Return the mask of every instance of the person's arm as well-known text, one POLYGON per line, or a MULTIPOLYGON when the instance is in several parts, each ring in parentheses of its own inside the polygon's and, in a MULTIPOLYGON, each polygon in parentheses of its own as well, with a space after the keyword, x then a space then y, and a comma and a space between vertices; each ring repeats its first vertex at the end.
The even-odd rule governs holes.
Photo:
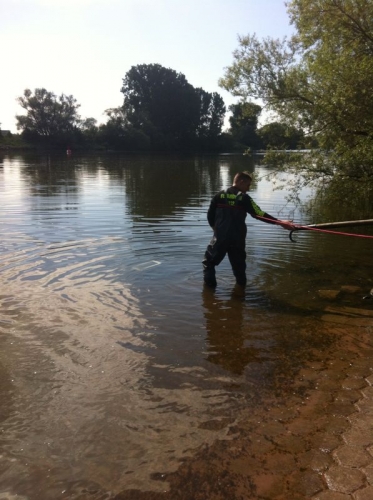
POLYGON ((261 209, 255 202, 252 198, 248 196, 249 200, 247 207, 247 211, 252 217, 267 223, 272 224, 281 225, 285 229, 291 230, 295 228, 292 221, 278 219, 269 214, 261 209))
POLYGON ((217 205, 216 196, 214 196, 214 197, 211 201, 207 214, 207 219, 209 224, 212 229, 214 229, 215 221, 215 217, 217 205))

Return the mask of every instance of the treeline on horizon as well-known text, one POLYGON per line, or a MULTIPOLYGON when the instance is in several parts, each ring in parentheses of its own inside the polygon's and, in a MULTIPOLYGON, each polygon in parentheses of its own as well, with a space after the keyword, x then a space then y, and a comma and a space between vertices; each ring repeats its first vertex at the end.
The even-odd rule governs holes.
POLYGON ((33 91, 26 89, 23 96, 16 99, 26 114, 16 116, 20 138, 30 146, 44 148, 64 148, 124 151, 240 151, 271 148, 288 149, 306 148, 315 145, 306 140, 302 130, 280 122, 272 122, 258 128, 258 121, 262 108, 255 103, 242 101, 228 107, 231 114, 229 118, 230 128, 223 132, 224 121, 227 110, 222 98, 217 92, 211 93, 191 85, 183 74, 157 64, 143 64, 132 67, 126 74, 121 89, 124 98, 122 106, 106 110, 107 122, 98 126, 96 118, 81 118, 79 114, 80 105, 73 96, 63 94, 59 96, 43 88, 38 88, 33 91))

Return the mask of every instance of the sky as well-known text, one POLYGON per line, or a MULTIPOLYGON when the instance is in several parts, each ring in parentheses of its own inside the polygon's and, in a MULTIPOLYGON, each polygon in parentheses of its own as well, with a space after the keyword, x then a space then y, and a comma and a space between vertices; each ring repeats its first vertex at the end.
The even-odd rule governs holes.
POLYGON ((124 97, 120 91, 123 79, 128 70, 135 65, 156 63, 184 74, 193 87, 201 87, 208 92, 219 92, 227 107, 238 100, 218 86, 218 79, 224 76, 225 69, 233 62, 233 51, 239 47, 238 36, 256 33, 259 38, 282 38, 291 34, 293 30, 289 23, 289 17, 283 0, 0 0, 0 44, 1 48, 0 107, 0 119, 1 129, 17 132, 15 115, 25 113, 15 99, 23 94, 24 89, 44 88, 56 94, 73 95, 81 106, 79 112, 82 118, 94 117, 99 124, 106 121, 105 109, 121 106, 124 97))

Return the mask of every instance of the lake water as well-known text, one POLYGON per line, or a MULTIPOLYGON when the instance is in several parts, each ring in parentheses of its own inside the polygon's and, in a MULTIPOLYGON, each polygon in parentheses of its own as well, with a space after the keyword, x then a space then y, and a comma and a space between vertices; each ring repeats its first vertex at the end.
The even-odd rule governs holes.
MULTIPOLYGON (((275 191, 266 177, 270 168, 242 156, 141 156, 131 155, 73 156, 21 155, 0 155, 0 398, 0 498, 39 500, 74 499, 108 499, 129 491, 160 493, 169 490, 169 483, 161 479, 218 442, 234 441, 236 425, 250 414, 264 415, 272 405, 285 403, 300 370, 324 352, 333 353, 336 339, 322 320, 329 303, 322 291, 331 290, 339 294, 339 306, 363 307, 362 297, 373 287, 372 240, 306 232, 298 233, 293 244, 284 229, 247 218, 248 287, 244 290, 236 288, 227 258, 217 269, 218 286, 215 291, 203 288, 201 260, 212 233, 205 218, 212 195, 229 185, 235 172, 242 170, 254 171, 256 180, 250 194, 262 209, 279 218, 290 218, 299 223, 317 222, 285 200, 285 191, 275 191)), ((358 233, 373 234, 371 229, 360 229, 358 233)))

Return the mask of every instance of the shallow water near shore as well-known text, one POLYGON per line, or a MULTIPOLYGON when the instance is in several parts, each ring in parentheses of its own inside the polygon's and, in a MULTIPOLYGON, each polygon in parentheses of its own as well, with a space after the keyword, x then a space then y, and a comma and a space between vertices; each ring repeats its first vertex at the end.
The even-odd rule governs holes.
POLYGON ((373 286, 372 240, 305 233, 296 236, 297 243, 290 242, 287 231, 248 218, 247 258, 249 286, 244 290, 236 286, 227 259, 217 269, 218 287, 214 291, 202 285, 201 261, 211 233, 206 220, 206 210, 214 193, 229 185, 235 171, 252 170, 257 178, 250 193, 262 209, 277 217, 294 219, 298 223, 316 222, 286 201, 284 191, 274 191, 267 178, 268 168, 241 156, 199 157, 108 155, 96 156, 9 156, 0 157, 0 227, 2 236, 0 250, 0 497, 36 500, 134 498, 199 498, 216 498, 225 489, 234 499, 231 474, 251 496, 276 498, 267 488, 274 476, 285 473, 269 463, 282 461, 274 452, 285 454, 289 471, 294 464, 288 454, 302 461, 324 430, 307 428, 306 446, 284 444, 283 430, 263 428, 280 421, 301 429, 327 404, 314 396, 322 380, 332 381, 323 394, 331 405, 340 393, 339 377, 354 378, 348 370, 360 370, 358 379, 368 377, 373 344, 370 323, 373 301, 362 299, 373 286), (240 474, 255 459, 256 465, 243 481, 240 474), (273 445, 277 435, 281 445, 273 445))

